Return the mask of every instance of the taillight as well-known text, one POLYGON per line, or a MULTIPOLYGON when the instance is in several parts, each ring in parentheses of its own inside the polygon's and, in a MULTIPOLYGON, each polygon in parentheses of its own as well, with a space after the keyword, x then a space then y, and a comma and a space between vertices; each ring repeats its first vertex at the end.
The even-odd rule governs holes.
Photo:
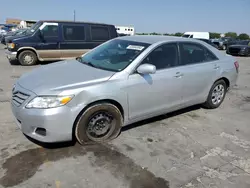
POLYGON ((235 67, 237 72, 239 71, 239 64, 237 60, 236 62, 234 62, 235 67))

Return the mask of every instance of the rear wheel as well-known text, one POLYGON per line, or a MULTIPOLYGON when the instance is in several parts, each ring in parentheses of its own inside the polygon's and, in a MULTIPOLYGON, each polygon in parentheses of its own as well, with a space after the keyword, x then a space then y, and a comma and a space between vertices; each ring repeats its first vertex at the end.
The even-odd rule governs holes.
POLYGON ((210 90, 207 100, 204 105, 206 107, 210 109, 218 108, 220 106, 224 99, 226 94, 227 88, 227 86, 224 80, 217 80, 219 81, 215 82, 210 90))
POLYGON ((108 141, 117 137, 120 132, 123 122, 123 118, 121 113, 118 108, 114 105, 109 103, 99 103, 101 104, 96 104, 90 107, 85 111, 84 112, 79 119, 76 125, 75 131, 75 135, 77 140, 81 145, 93 143, 98 142, 104 142, 108 141))
POLYGON ((37 58, 36 54, 32 51, 28 50, 24 50, 26 51, 23 51, 19 54, 18 59, 21 65, 26 66, 31 66, 36 64, 37 62, 37 58))

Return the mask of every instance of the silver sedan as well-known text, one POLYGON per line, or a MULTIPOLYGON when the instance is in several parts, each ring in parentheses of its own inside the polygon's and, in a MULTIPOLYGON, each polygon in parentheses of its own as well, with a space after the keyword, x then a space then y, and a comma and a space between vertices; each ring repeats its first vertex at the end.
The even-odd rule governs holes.
POLYGON ((25 135, 42 142, 57 142, 68 141, 76 138, 80 144, 92 142, 103 142, 117 137, 122 127, 135 122, 197 104, 202 104, 207 108, 218 108, 223 101, 228 89, 237 83, 239 64, 233 57, 222 53, 210 45, 197 40, 176 37, 158 36, 126 36, 111 40, 99 46, 80 57, 73 60, 63 61, 40 67, 22 76, 13 86, 12 109, 18 126, 25 135))

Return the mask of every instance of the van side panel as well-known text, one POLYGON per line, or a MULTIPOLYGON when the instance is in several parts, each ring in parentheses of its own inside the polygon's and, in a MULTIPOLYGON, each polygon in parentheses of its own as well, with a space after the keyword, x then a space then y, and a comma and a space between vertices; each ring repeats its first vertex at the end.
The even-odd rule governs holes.
POLYGON ((61 54, 61 58, 63 59, 67 59, 77 57, 82 55, 90 50, 111 39, 117 37, 117 33, 115 27, 111 25, 97 24, 91 24, 67 23, 63 23, 62 26, 62 41, 60 44, 61 54), (102 35, 105 33, 101 33, 102 29, 103 29, 109 33, 107 38, 102 40, 95 39, 94 37, 97 37, 102 35), (70 34, 71 30, 73 30, 73 32, 77 33, 77 40, 68 39, 71 37, 70 34), (98 28, 100 28, 100 32, 98 32, 98 28))

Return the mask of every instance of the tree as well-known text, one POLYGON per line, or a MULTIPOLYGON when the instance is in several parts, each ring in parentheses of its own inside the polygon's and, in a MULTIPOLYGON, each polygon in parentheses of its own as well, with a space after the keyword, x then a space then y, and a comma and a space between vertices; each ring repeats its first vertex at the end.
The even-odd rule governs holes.
POLYGON ((237 38, 237 33, 233 32, 227 32, 226 34, 225 32, 225 37, 237 38))
POLYGON ((220 38, 220 33, 212 32, 210 32, 210 38, 213 39, 220 38))
POLYGON ((238 38, 241 40, 248 40, 250 38, 248 34, 244 33, 240 33, 242 34, 239 34, 238 38))
POLYGON ((173 35, 175 36, 179 36, 179 37, 183 35, 183 33, 179 32, 178 32, 173 35))
POLYGON ((161 34, 154 32, 152 33, 149 34, 151 35, 161 35, 161 34))

